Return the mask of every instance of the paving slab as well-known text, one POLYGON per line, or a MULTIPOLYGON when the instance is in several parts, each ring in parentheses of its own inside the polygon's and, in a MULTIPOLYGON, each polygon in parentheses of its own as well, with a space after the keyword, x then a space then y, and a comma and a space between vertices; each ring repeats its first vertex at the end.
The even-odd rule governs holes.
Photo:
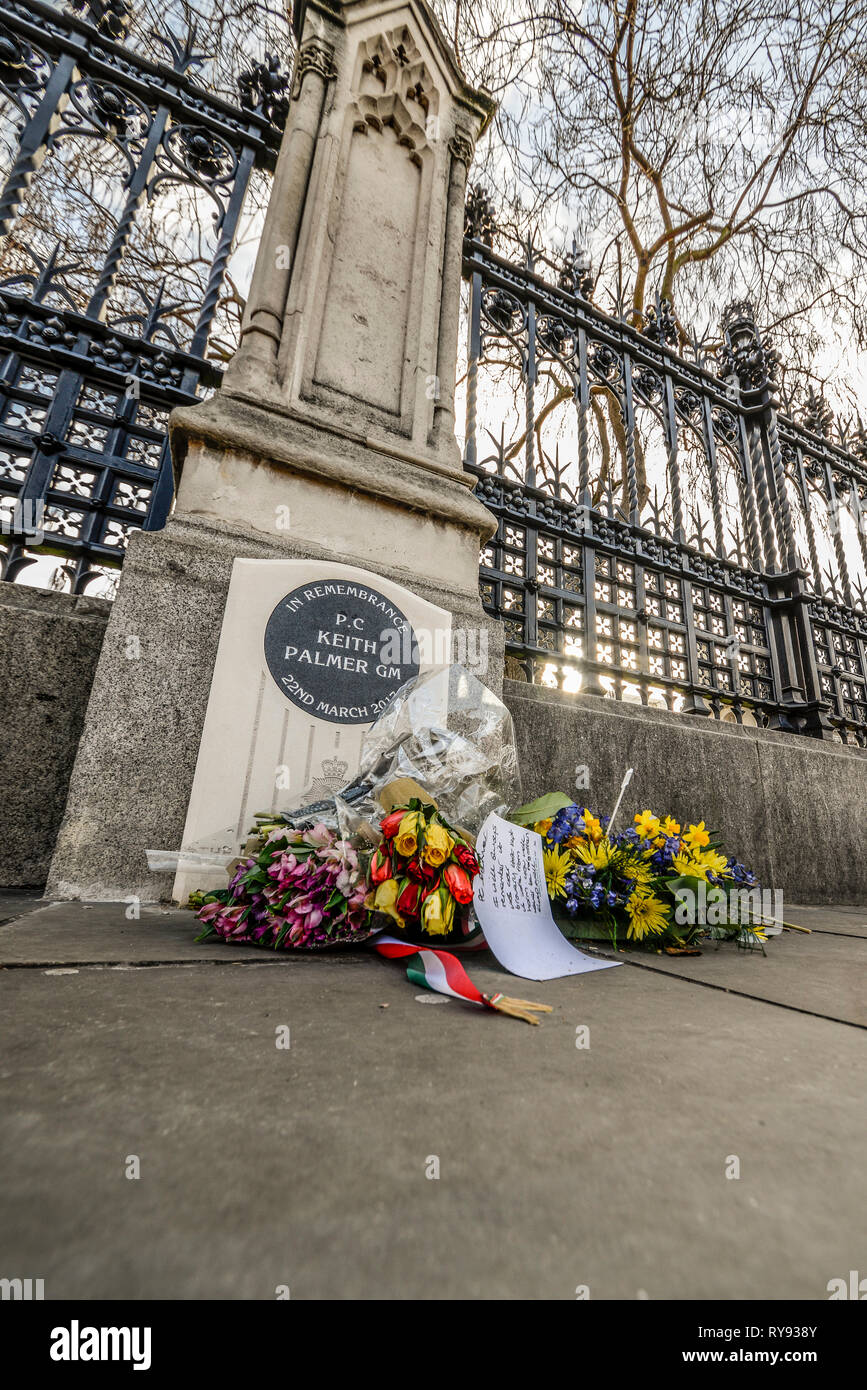
MULTIPOLYGON (((128 903, 57 903, 44 905, 0 927, 0 966, 71 966, 89 964, 227 963, 242 964, 261 963, 289 968, 357 964, 364 954, 352 949, 319 953, 279 953, 242 946, 231 947, 220 941, 196 944, 197 922, 190 911, 141 905, 139 919, 127 919, 128 903)), ((867 938, 817 931, 810 935, 788 932, 769 941, 765 953, 740 951, 730 944, 704 946, 699 957, 668 957, 661 954, 632 951, 614 958, 628 961, 629 966, 669 974, 694 983, 731 991, 860 1026, 867 1024, 867 938)), ((843 919, 823 909, 822 921, 832 923, 843 919)), ((512 984, 504 992, 526 994, 526 987, 512 984)))
MULTIPOLYGON (((195 936, 201 928, 192 911, 146 905, 135 908, 124 902, 77 903, 57 902, 41 905, 24 915, 0 926, 0 964, 146 963, 180 961, 223 960, 241 953, 248 956, 251 948, 229 947, 224 942, 196 943, 195 936), (127 912, 137 910, 139 918, 127 918, 127 912)), ((255 954, 265 957, 272 955, 264 950, 255 954)))
POLYGON ((14 920, 26 913, 35 910, 43 905, 41 890, 0 889, 0 924, 14 920))
MULTIPOLYGON (((6 1119, 0 1139, 1 1273, 44 1278, 46 1298, 273 1299, 278 1285, 289 1285, 292 1299, 574 1299, 580 1285, 594 1298, 826 1299, 828 1281, 863 1265, 864 1046, 856 1029, 628 967, 521 990, 557 1006, 539 1029, 423 993, 394 964, 360 955, 351 969, 321 962, 310 968, 187 966, 0 971, 4 1041, 0 1099, 6 1119), (289 1049, 275 1046, 282 1027, 289 1027, 289 1049), (139 1178, 126 1177, 132 1155, 140 1160, 139 1178)), ((514 989, 514 980, 484 965, 472 967, 482 986, 514 989)))
POLYGON ((867 906, 823 906, 790 904, 786 902, 784 915, 786 920, 801 926, 805 926, 816 932, 867 937, 867 906))
MULTIPOLYGON (((634 950, 620 956, 632 967, 673 976, 697 984, 740 994, 864 1028, 867 1024, 867 939, 848 936, 786 932, 767 941, 765 952, 740 950, 731 943, 702 944, 700 956, 679 957, 634 950)), ((599 953, 609 958, 618 958, 608 949, 599 953)))

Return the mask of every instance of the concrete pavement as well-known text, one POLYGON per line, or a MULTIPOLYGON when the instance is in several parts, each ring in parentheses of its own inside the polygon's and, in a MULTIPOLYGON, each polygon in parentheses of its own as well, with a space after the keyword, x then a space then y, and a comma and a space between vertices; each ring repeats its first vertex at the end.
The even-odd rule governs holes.
POLYGON ((0 1277, 44 1278, 46 1298, 272 1299, 286 1285, 295 1299, 572 1299, 586 1285, 592 1298, 827 1298, 827 1281, 867 1267, 864 1178, 867 909, 787 908, 787 917, 815 930, 773 939, 764 958, 725 947, 692 959, 630 954, 624 968, 546 984, 518 983, 486 955, 467 964, 478 984, 555 1005, 539 1029, 428 995, 408 982, 403 969, 362 952, 277 957, 254 949, 195 945, 192 914, 154 908, 130 922, 123 904, 46 904, 0 898, 0 998, 4 1036, 0 1082, 0 1277), (589 1028, 589 1048, 576 1047, 577 1028, 589 1028))

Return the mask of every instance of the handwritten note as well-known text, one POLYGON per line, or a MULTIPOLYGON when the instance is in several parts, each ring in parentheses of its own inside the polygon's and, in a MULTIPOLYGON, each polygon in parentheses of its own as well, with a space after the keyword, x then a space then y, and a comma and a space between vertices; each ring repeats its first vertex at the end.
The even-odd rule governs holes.
POLYGON ((504 968, 519 977, 538 981, 610 968, 623 962, 597 960, 573 947, 561 933, 553 917, 546 889, 540 835, 490 814, 483 825, 476 845, 482 871, 474 882, 474 908, 490 949, 504 968))

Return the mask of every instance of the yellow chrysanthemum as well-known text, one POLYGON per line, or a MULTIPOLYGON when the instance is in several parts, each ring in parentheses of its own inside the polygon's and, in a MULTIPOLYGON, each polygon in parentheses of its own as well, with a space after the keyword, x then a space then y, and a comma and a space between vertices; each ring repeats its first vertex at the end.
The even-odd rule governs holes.
POLYGON ((696 857, 684 850, 672 857, 672 870, 679 875, 690 876, 706 880, 706 871, 696 857))
POLYGON ((727 866, 727 858, 716 850, 708 849, 701 853, 694 856, 696 862, 706 871, 714 872, 716 874, 723 874, 727 866))
POLYGON ((637 890, 646 889, 652 884, 656 876, 654 870, 646 863, 638 862, 634 862, 626 872, 626 876, 634 880, 635 884, 637 890))
POLYGON ((724 856, 713 850, 708 850, 702 853, 684 850, 672 857, 672 866, 675 873, 683 875, 688 875, 708 881, 708 873, 722 874, 726 870, 727 860, 724 856))
POLYGON ((668 925, 667 911, 663 902, 651 894, 639 892, 635 890, 627 901, 626 908, 630 921, 627 936, 639 941, 649 934, 656 935, 662 933, 668 925))
POLYGON ((580 860, 598 869, 604 868, 610 863, 612 856, 612 847, 606 838, 596 844, 589 840, 584 839, 579 841, 575 849, 575 853, 580 860))
POLYGON ((570 867, 570 856, 554 846, 552 849, 543 851, 543 862, 548 896, 552 898, 564 896, 565 892, 565 879, 570 867))
POLYGON ((645 810, 635 816, 635 827, 641 839, 652 839, 659 834, 660 824, 659 818, 654 815, 651 811, 645 810))
POLYGON ((759 941, 763 943, 768 941, 761 924, 744 924, 742 930, 750 933, 759 941))
POLYGON ((694 850, 699 850, 709 845, 710 839, 709 835, 705 827, 705 823, 702 821, 695 825, 690 825, 687 831, 683 836, 683 841, 686 846, 694 850))

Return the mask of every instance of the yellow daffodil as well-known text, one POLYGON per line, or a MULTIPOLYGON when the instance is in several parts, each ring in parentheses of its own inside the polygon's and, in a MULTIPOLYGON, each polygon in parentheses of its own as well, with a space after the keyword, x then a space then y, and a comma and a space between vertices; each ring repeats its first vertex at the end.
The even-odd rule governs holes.
POLYGON ((634 818, 636 831, 641 839, 653 839, 659 834, 660 826, 660 821, 651 811, 645 810, 638 814, 634 818))
POLYGON ((549 850, 543 851, 543 863, 548 893, 549 898, 561 897, 565 895, 565 879, 570 867, 570 855, 555 847, 549 850))
POLYGON ((705 827, 705 823, 702 821, 695 825, 690 825, 687 831, 683 836, 683 841, 685 845, 694 850, 698 850, 708 845, 710 841, 709 835, 705 827))
POLYGON ((649 934, 656 935, 662 933, 668 925, 667 911, 663 902, 651 894, 634 891, 625 905, 630 921, 627 936, 639 941, 649 934))
POLYGON ((454 840, 444 827, 435 822, 427 827, 423 857, 425 862, 434 867, 439 867, 447 861, 454 847, 454 840))
POLYGON ((417 837, 419 817, 419 812, 408 812, 401 820, 395 840, 395 848, 398 853, 406 857, 414 856, 417 846, 417 837))
POLYGON ((679 836, 681 832, 681 826, 672 817, 668 816, 662 822, 662 832, 665 836, 670 838, 675 836, 679 836))
POLYGON ((605 839, 596 844, 588 840, 583 840, 576 846, 575 851, 578 858, 598 869, 604 868, 610 863, 612 856, 612 847, 608 841, 605 839))
POLYGON ((584 815, 585 834, 594 842, 598 844, 602 837, 603 833, 601 822, 588 811, 584 815))
POLYGON ((535 823, 533 827, 534 831, 542 836, 546 836, 552 825, 552 818, 548 817, 535 823))

